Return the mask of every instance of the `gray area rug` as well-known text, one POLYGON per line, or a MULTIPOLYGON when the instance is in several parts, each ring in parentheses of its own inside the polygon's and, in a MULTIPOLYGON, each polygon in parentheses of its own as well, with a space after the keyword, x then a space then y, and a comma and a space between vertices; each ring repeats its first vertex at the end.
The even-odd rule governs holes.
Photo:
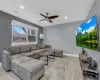
MULTIPOLYGON (((49 64, 50 65, 46 66, 45 71, 46 69, 45 75, 39 80, 83 80, 83 78, 80 66, 79 59, 74 57, 69 57, 65 56, 61 58, 57 58, 57 56, 55 60, 53 59, 49 59, 49 64)), ((0 65, 0 80, 22 80, 20 78, 16 76, 13 72, 6 72, 5 69, 4 71, 0 65)), ((41 58, 41 60, 44 60, 44 58, 41 58)))
POLYGON ((46 71, 45 75, 39 80, 83 80, 83 78, 80 66, 79 59, 74 57, 65 57, 57 59, 54 63, 53 61, 53 65, 52 63, 50 64, 48 65, 50 66, 46 66, 46 71))

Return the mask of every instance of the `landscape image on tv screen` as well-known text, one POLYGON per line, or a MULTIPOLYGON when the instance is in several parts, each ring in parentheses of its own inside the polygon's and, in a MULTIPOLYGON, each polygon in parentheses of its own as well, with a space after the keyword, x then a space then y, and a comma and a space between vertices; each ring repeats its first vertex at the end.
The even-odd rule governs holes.
POLYGON ((89 20, 81 25, 76 29, 76 45, 81 47, 90 49, 98 51, 98 41, 97 28, 96 16, 93 17, 89 20))

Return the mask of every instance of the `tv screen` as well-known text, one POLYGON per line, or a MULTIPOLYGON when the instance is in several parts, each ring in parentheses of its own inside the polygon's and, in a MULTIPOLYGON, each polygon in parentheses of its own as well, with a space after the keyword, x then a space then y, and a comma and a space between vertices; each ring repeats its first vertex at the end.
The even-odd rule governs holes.
POLYGON ((98 42, 97 29, 97 17, 95 16, 93 17, 89 20, 81 25, 76 29, 76 45, 81 47, 90 49, 98 51, 98 42))

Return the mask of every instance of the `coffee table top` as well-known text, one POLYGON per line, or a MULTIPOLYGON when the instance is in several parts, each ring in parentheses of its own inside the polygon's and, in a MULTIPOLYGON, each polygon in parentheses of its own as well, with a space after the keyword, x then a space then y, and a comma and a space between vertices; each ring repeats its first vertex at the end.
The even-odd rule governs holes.
POLYGON ((54 54, 54 50, 46 50, 48 51, 44 51, 38 54, 42 56, 47 56, 52 54, 53 52, 54 54))

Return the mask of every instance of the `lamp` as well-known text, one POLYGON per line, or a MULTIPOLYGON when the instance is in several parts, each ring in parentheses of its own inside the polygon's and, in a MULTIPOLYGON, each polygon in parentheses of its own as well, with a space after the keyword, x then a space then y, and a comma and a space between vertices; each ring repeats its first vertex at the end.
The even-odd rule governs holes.
POLYGON ((44 34, 40 34, 40 39, 44 39, 44 34))

